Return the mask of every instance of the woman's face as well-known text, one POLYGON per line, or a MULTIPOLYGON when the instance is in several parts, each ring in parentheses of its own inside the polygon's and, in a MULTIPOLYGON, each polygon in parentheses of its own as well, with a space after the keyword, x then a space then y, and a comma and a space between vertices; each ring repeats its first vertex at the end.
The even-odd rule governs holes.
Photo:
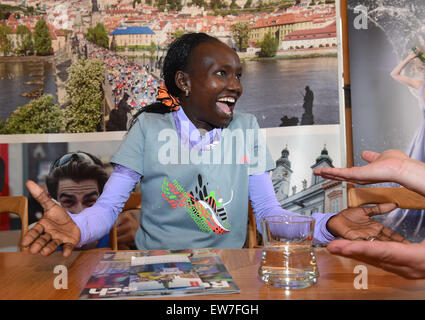
POLYGON ((237 100, 241 96, 243 89, 240 80, 242 73, 242 66, 236 52, 224 44, 218 41, 207 41, 197 46, 193 51, 189 59, 188 70, 184 72, 186 85, 189 90, 189 97, 181 96, 181 102, 182 106, 187 116, 194 124, 198 128, 208 130, 218 127, 227 127, 230 123, 233 117, 233 110, 237 100))

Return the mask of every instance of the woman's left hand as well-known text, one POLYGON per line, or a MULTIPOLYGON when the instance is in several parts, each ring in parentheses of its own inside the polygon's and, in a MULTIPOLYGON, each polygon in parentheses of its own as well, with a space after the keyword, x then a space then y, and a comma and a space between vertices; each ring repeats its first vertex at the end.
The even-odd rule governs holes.
POLYGON ((370 218, 376 215, 385 214, 395 209, 397 205, 390 203, 380 204, 376 206, 345 209, 338 214, 329 219, 327 223, 327 229, 335 236, 341 237, 350 240, 368 240, 372 241, 376 240, 387 241, 394 241, 408 243, 410 243, 400 235, 386 228, 377 222, 370 218))

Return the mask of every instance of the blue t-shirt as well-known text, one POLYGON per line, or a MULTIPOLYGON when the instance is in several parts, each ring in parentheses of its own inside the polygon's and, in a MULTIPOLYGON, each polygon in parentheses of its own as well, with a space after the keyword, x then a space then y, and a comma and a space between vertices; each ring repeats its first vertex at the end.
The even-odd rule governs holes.
POLYGON ((245 242, 248 212, 248 191, 249 175, 265 172, 274 169, 274 164, 262 135, 255 116, 236 112, 228 128, 223 129, 220 141, 209 151, 200 151, 190 149, 182 143, 177 132, 172 114, 145 113, 140 114, 138 120, 128 133, 118 151, 113 157, 111 162, 125 166, 143 175, 141 186, 143 198, 140 220, 141 226, 137 232, 135 241, 138 249, 185 249, 205 247, 224 248, 241 248, 245 242))

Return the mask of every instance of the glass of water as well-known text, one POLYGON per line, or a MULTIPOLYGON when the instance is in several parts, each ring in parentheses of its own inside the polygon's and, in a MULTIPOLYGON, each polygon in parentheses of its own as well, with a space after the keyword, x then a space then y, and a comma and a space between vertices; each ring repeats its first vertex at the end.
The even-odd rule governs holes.
POLYGON ((312 242, 314 229, 314 218, 308 216, 296 215, 282 215, 280 216, 271 216, 261 219, 263 243, 263 249, 261 261, 259 269, 259 274, 263 282, 280 288, 291 289, 303 288, 308 287, 316 283, 319 274, 312 246, 312 242))

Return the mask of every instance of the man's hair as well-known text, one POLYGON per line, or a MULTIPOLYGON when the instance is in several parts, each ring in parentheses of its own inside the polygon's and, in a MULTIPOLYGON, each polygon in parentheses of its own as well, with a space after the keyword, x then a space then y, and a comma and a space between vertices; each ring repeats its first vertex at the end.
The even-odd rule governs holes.
POLYGON ((108 175, 106 171, 101 164, 103 163, 97 158, 91 155, 90 156, 94 159, 96 159, 93 164, 87 161, 76 157, 71 159, 70 161, 63 165, 52 169, 49 174, 46 178, 46 185, 49 193, 52 198, 57 200, 58 194, 57 195, 58 189, 59 181, 63 179, 70 179, 77 183, 85 180, 92 179, 97 181, 99 192, 102 193, 104 185, 108 179, 108 175))

